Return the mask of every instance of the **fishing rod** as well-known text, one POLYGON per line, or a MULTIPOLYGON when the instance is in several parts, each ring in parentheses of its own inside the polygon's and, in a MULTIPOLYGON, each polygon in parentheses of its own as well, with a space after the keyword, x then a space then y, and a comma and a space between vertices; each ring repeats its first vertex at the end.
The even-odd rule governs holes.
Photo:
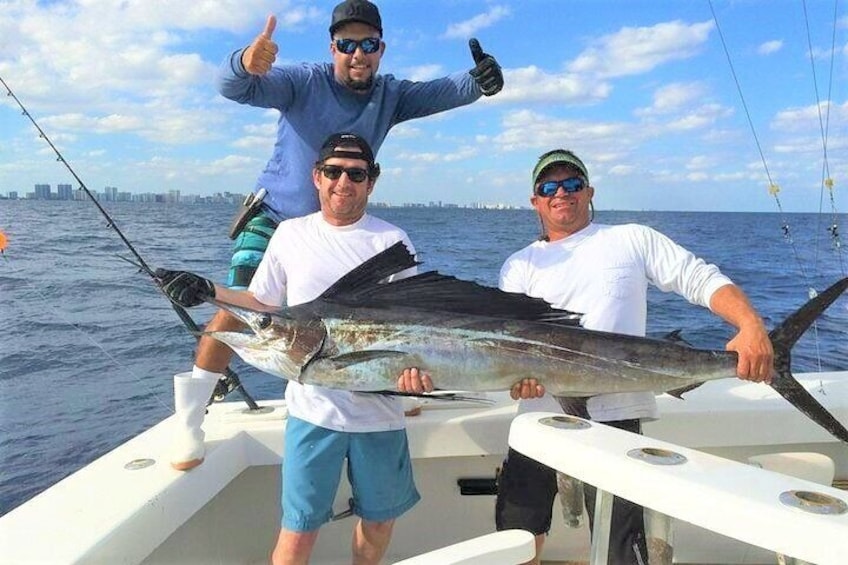
MULTIPOLYGON (((85 193, 108 222, 107 227, 112 228, 133 255, 136 261, 129 261, 153 279, 160 291, 162 290, 160 282, 153 271, 118 227, 114 220, 100 204, 93 194, 43 130, 1 76, 0 81, 5 88, 8 94, 17 104, 39 133, 40 137, 45 140, 56 155, 58 161, 64 165, 85 193)), ((249 410, 259 410, 260 408, 243 386, 238 375, 228 366, 224 372, 224 379, 219 380, 213 393, 213 398, 220 399, 235 390, 239 391, 248 406, 249 410)), ((169 299, 169 303, 187 329, 192 335, 196 336, 202 331, 185 309, 169 299)))

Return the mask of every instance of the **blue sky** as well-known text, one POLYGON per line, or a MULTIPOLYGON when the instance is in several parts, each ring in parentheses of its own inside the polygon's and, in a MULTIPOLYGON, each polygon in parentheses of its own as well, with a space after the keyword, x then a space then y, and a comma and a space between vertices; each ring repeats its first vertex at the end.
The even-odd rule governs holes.
MULTIPOLYGON (((764 166, 739 96, 708 1, 586 0, 577 1, 385 0, 379 3, 388 47, 379 71, 402 78, 425 79, 472 67, 466 40, 474 36, 502 65, 507 83, 501 94, 461 109, 394 127, 378 156, 384 171, 373 199, 392 203, 427 202, 528 204, 530 171, 538 154, 554 147, 572 148, 587 161, 598 209, 778 211, 766 173, 780 186, 779 200, 785 211, 831 211, 830 192, 822 190, 825 166, 834 180, 833 204, 839 213, 848 210, 848 3, 819 0, 712 0, 766 162, 764 166)), ((88 186, 99 191, 107 185, 134 192, 179 190, 196 194, 249 191, 271 152, 277 113, 238 105, 219 96, 212 85, 216 67, 232 50, 248 44, 262 29, 268 13, 277 14, 278 63, 329 60, 327 26, 334 1, 240 0, 181 2, 174 0, 92 0, 62 1, 4 0, 0 5, 0 73, 88 186)), ((0 193, 32 191, 35 183, 73 182, 10 99, 0 95, 0 193)))

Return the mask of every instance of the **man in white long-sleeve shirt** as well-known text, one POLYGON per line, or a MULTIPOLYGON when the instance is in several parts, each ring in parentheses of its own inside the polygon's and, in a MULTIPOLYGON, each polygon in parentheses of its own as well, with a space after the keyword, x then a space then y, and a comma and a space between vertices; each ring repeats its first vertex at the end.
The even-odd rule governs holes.
MULTIPOLYGON (((740 378, 755 381, 769 381, 773 370, 773 350, 763 323, 743 292, 714 265, 709 264, 650 227, 633 224, 612 226, 593 223, 593 191, 586 166, 572 151, 557 149, 542 155, 534 168, 531 202, 539 216, 544 234, 538 240, 509 257, 501 269, 500 288, 544 299, 555 307, 584 314, 580 324, 588 329, 644 336, 646 329, 648 285, 679 294, 692 303, 706 307, 739 330, 725 348, 739 354, 737 372, 740 378)), ((530 563, 538 563, 544 539, 551 525, 552 505, 557 489, 556 472, 510 449, 499 479, 496 519, 498 529, 522 528, 537 535, 537 557, 530 563)), ((640 434, 641 420, 659 417, 653 392, 603 394, 587 399, 553 398, 530 378, 513 388, 513 398, 522 398, 519 412, 561 410, 640 434)), ((613 508, 609 563, 616 565, 648 563, 641 507, 616 497, 613 508)), ((594 489, 586 487, 586 505, 592 525, 594 489)))

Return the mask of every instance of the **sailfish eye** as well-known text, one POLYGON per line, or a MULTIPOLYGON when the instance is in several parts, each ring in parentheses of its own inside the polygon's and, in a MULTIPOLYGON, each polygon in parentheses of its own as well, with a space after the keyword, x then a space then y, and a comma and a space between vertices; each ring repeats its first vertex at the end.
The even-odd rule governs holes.
POLYGON ((271 326, 272 322, 271 316, 267 314, 264 314, 259 317, 258 322, 258 327, 262 330, 266 329, 271 326))

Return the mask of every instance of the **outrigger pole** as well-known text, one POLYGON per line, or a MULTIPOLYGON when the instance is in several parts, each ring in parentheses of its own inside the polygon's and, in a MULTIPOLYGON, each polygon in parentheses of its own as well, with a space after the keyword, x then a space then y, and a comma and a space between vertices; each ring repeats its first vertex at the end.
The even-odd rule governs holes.
MULTIPOLYGON (((92 193, 59 151, 1 76, 0 81, 7 91, 7 95, 12 97, 20 108, 24 116, 26 116, 37 130, 40 136, 48 143, 60 162, 64 165, 78 183, 80 188, 84 191, 108 222, 107 226, 113 229, 136 259, 130 262, 135 265, 153 279, 157 286, 161 291, 161 286, 154 272, 148 265, 115 223, 113 219, 100 204, 92 193)), ((243 386, 237 374, 228 366, 224 373, 224 378, 217 383, 212 398, 221 399, 234 390, 238 390, 251 411, 261 409, 243 386)), ((201 330, 185 309, 169 299, 170 304, 189 332, 196 336, 201 330)))

